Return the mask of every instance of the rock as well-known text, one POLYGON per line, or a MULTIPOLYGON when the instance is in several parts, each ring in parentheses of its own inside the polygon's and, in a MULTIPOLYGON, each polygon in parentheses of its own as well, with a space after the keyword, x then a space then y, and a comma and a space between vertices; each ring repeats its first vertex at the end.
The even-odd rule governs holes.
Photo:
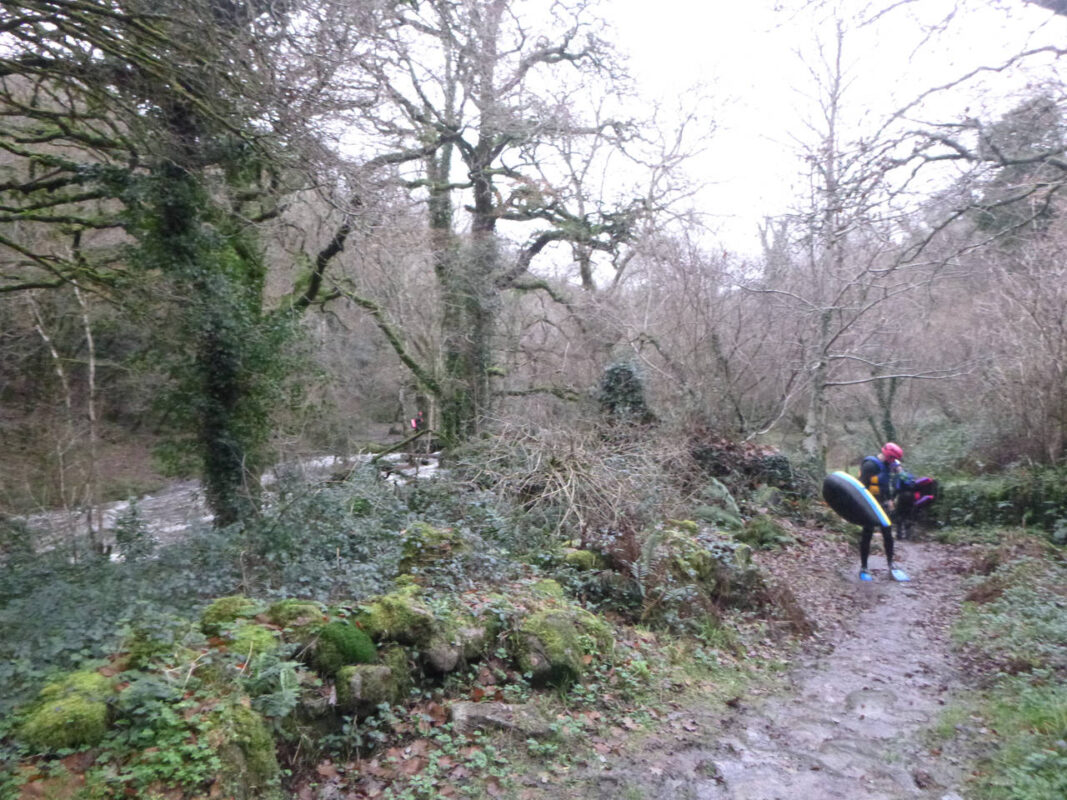
POLYGON ((320 604, 312 601, 293 598, 287 598, 271 605, 266 611, 266 615, 270 622, 281 627, 303 627, 311 623, 323 621, 324 612, 320 604))
POLYGON ((213 716, 208 739, 219 756, 221 767, 216 786, 222 795, 237 800, 282 800, 283 796, 280 786, 281 771, 277 760, 274 740, 267 725, 261 716, 241 702, 222 706, 213 716))
POLYGON ((435 635, 423 652, 423 657, 430 668, 440 673, 451 672, 464 663, 478 659, 483 653, 489 638, 488 627, 472 625, 458 628, 449 636, 442 632, 435 635))
POLYGON ((324 626, 318 631, 313 650, 313 661, 316 668, 325 675, 336 674, 344 665, 372 663, 378 659, 375 646, 366 632, 356 626, 344 621, 334 621, 324 626))
POLYGON ((234 595, 217 599, 207 606, 201 616, 201 630, 208 635, 217 635, 226 624, 231 623, 240 618, 249 618, 255 615, 256 604, 250 599, 242 595, 234 595))
POLYGON ((232 639, 229 646, 231 652, 248 660, 255 655, 274 651, 281 645, 280 635, 274 630, 254 623, 241 621, 232 631, 232 639))
POLYGON ((459 532, 451 528, 436 528, 424 522, 419 521, 412 524, 401 533, 402 555, 398 566, 401 573, 418 572, 424 568, 470 550, 470 545, 459 532))
POLYGON ((114 691, 112 681, 96 672, 83 671, 69 674, 62 679, 46 685, 41 691, 35 705, 18 729, 19 737, 32 748, 43 751, 88 747, 99 743, 106 735, 108 724, 108 701, 114 691))
POLYGON ((399 700, 399 686, 392 669, 387 665, 361 664, 342 667, 337 674, 337 700, 340 707, 351 712, 362 714, 370 713, 382 703, 391 704, 399 700))
POLYGON ((604 560, 601 555, 591 550, 570 549, 565 551, 563 560, 566 565, 573 567, 580 571, 594 571, 604 568, 604 560))
POLYGON ((451 704, 450 711, 454 731, 465 734, 480 730, 498 730, 516 732, 528 737, 543 738, 553 735, 552 724, 535 709, 528 705, 497 703, 479 703, 467 701, 458 701, 451 704))
POLYGON ((389 640, 404 644, 419 646, 427 645, 435 633, 435 623, 433 614, 419 602, 417 586, 409 586, 394 592, 375 598, 363 606, 355 619, 356 623, 370 636, 377 641, 389 640))
POLYGON ((609 626, 594 615, 576 606, 560 605, 532 614, 524 620, 515 635, 513 642, 519 667, 524 672, 530 673, 533 683, 559 685, 578 680, 592 661, 605 659, 613 648, 614 642, 609 626))

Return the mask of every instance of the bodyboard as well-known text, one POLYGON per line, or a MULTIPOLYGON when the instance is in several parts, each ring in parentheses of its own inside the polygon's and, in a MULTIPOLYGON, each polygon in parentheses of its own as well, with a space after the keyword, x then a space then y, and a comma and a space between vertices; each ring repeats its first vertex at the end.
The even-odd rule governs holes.
POLYGON ((848 522, 861 526, 890 527, 891 523, 883 508, 858 479, 844 472, 838 471, 825 476, 822 492, 824 500, 836 513, 848 522))

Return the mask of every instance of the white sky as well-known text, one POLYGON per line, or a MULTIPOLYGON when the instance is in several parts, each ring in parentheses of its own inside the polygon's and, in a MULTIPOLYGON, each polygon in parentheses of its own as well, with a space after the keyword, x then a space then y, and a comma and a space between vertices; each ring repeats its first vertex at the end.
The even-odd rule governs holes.
MULTIPOLYGON (((811 62, 818 33, 826 39, 836 6, 847 20, 867 8, 890 5, 889 0, 843 0, 795 13, 774 8, 802 4, 769 0, 606 0, 605 7, 618 35, 617 46, 631 57, 631 69, 648 95, 666 102, 690 85, 702 81, 716 97, 705 110, 717 130, 695 168, 700 177, 715 183, 701 197, 701 208, 722 221, 721 234, 727 246, 751 252, 757 250, 756 225, 766 214, 786 212, 799 186, 798 140, 811 141, 802 121, 810 116, 812 85, 800 56, 811 62)), ((845 36, 846 69, 853 82, 846 97, 845 112, 857 126, 869 129, 875 120, 911 101, 921 90, 948 82, 981 65, 995 64, 1019 51, 1047 43, 1067 44, 1067 20, 1019 0, 905 0, 890 14, 845 36), (944 20, 956 8, 957 12, 943 33, 925 41, 924 27, 944 20)), ((927 117, 943 120, 957 119, 964 109, 985 119, 1015 104, 995 98, 1027 80, 1018 71, 1000 78, 992 96, 941 95, 927 117)))

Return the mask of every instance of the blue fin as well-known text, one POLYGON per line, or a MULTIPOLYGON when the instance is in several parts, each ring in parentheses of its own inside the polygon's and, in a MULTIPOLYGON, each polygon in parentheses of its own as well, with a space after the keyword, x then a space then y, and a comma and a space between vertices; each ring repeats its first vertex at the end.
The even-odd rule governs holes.
POLYGON ((910 576, 906 572, 898 568, 894 568, 891 572, 893 579, 899 582, 906 582, 910 581, 910 576))
POLYGON ((861 581, 868 582, 873 580, 871 573, 865 570, 861 570, 859 577, 861 581))

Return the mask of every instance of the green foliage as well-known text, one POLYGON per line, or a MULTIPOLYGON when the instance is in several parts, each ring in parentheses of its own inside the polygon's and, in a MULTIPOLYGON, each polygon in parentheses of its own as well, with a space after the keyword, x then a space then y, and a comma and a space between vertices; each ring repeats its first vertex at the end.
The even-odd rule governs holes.
POLYGON ((742 529, 733 534, 736 539, 757 549, 774 549, 786 546, 796 541, 786 531, 784 527, 774 518, 768 515, 759 515, 746 521, 742 529))
POLYGON ((265 463, 272 407, 279 401, 281 382, 287 368, 283 354, 292 329, 290 318, 265 314, 262 309, 265 267, 249 226, 240 225, 214 200, 203 176, 166 162, 156 170, 131 184, 126 194, 128 229, 138 240, 130 259, 143 270, 160 272, 184 298, 175 311, 177 330, 169 329, 160 343, 173 380, 174 392, 160 395, 173 433, 162 453, 176 469, 189 464, 187 456, 195 454, 209 503, 220 525, 231 524, 251 512, 260 469, 265 463))
POLYGON ((121 768, 107 780, 117 789, 142 794, 151 786, 160 784, 192 788, 207 785, 222 769, 222 762, 209 741, 210 718, 204 707, 204 697, 187 696, 181 686, 153 674, 132 673, 129 684, 117 697, 115 731, 103 745, 100 762, 120 764, 121 768))
POLYGON ((1034 526, 1052 532, 1067 519, 1067 470, 1060 468, 1037 468, 994 475, 947 480, 940 483, 940 497, 930 508, 931 519, 938 524, 948 526, 996 525, 1009 527, 1019 525, 1034 526))
POLYGON ((332 675, 338 672, 344 665, 373 663, 377 658, 376 648, 368 634, 353 624, 342 621, 333 621, 324 626, 318 633, 314 649, 314 661, 316 668, 326 675, 332 675))
POLYGON ((655 417, 648 407, 645 399, 644 386, 637 368, 630 364, 616 363, 606 368, 601 378, 597 399, 605 419, 614 422, 648 423, 654 421, 655 417))
POLYGON ((132 502, 116 519, 114 530, 115 540, 115 548, 118 554, 128 561, 142 560, 151 557, 155 548, 155 544, 140 513, 136 502, 132 502))
POLYGON ((997 731, 996 745, 980 767, 981 778, 975 780, 976 797, 986 800, 1050 800, 1063 797, 1067 789, 1067 612, 1067 568, 1061 559, 1037 559, 1026 555, 1003 563, 973 585, 963 615, 953 631, 958 646, 966 650, 969 663, 987 672, 986 689, 967 698, 972 715, 982 720, 984 727, 997 731))
POLYGON ((988 602, 970 606, 956 628, 956 641, 967 644, 972 653, 987 663, 1006 671, 1054 670, 1067 674, 1067 592, 1053 583, 1053 575, 1067 578, 1067 571, 1060 569, 1050 574, 1048 564, 1027 557, 1004 566, 972 588, 971 597, 983 597, 982 584, 992 584, 995 598, 988 602))

